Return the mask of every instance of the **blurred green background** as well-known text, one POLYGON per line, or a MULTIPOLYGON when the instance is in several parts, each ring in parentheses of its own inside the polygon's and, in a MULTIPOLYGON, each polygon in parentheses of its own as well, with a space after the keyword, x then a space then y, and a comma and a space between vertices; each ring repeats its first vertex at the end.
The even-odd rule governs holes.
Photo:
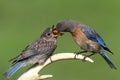
MULTIPOLYGON (((10 59, 14 57, 20 53, 25 47, 27 45, 34 40, 37 39, 44 30, 45 29, 55 24, 60 20, 67 19, 72 19, 80 21, 89 25, 93 27, 102 37, 106 42, 110 49, 115 53, 114 55, 108 54, 113 62, 117 67, 119 69, 115 70, 112 70, 102 58, 100 55, 96 55, 91 57, 95 62, 94 63, 84 62, 77 60, 68 60, 56 62, 48 66, 42 70, 41 74, 52 74, 55 76, 54 77, 47 80, 120 80, 120 50, 119 45, 120 37, 118 36, 120 33, 120 0, 68 0, 0 0, 0 38, 1 36, 0 43, 0 54, 1 52, 0 61, 0 79, 3 80, 8 80, 1 74, 9 68, 11 64, 7 61, 10 59)), ((58 38, 58 47, 55 52, 55 53, 64 52, 74 52, 81 51, 80 49, 73 40, 73 39, 69 33, 67 33, 63 36, 58 38)), ((9 80, 16 80, 28 67, 28 66, 17 71, 9 80)))

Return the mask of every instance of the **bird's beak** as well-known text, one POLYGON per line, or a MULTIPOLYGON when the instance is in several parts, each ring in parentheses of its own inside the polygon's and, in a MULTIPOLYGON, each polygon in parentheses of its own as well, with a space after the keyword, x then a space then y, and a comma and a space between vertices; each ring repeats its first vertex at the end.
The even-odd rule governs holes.
POLYGON ((52 31, 54 35, 58 36, 62 36, 64 34, 60 32, 56 29, 55 27, 52 31))

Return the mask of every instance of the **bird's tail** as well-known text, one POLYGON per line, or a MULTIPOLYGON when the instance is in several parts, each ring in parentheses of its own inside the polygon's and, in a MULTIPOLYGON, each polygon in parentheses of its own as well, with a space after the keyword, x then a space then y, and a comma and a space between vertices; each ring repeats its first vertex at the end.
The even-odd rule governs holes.
POLYGON ((15 72, 23 66, 24 66, 24 63, 26 62, 18 62, 16 63, 7 70, 3 75, 8 78, 12 76, 15 72))
POLYGON ((117 69, 110 59, 106 53, 104 49, 102 49, 101 52, 101 56, 105 59, 109 66, 113 69, 117 69))

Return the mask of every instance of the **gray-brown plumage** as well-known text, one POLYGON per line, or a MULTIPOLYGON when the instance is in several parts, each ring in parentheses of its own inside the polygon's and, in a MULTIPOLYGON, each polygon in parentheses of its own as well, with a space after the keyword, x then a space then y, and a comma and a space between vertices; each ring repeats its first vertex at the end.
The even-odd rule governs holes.
POLYGON ((8 78, 14 74, 17 70, 24 66, 28 64, 33 64, 37 63, 42 64, 52 55, 57 46, 56 41, 57 37, 61 34, 59 32, 52 27, 51 28, 47 28, 38 39, 30 44, 16 57, 10 60, 10 62, 11 60, 13 65, 4 73, 4 76, 8 78))

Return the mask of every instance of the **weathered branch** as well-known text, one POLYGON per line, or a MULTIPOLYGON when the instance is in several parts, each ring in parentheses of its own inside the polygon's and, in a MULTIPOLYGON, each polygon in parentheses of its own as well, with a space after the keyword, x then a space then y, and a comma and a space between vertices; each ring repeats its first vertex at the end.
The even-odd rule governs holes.
POLYGON ((37 73, 39 72, 46 66, 51 63, 51 59, 52 60, 52 62, 60 60, 66 60, 75 59, 83 60, 84 58, 86 59, 84 60, 86 61, 94 63, 92 62, 95 62, 91 59, 87 57, 86 58, 85 58, 85 56, 84 56, 80 54, 76 56, 76 59, 75 57, 76 54, 72 53, 58 53, 60 54, 56 54, 52 56, 50 57, 52 58, 50 58, 42 65, 38 65, 31 68, 21 75, 17 80, 41 80, 52 77, 54 75, 41 75, 37 73))

